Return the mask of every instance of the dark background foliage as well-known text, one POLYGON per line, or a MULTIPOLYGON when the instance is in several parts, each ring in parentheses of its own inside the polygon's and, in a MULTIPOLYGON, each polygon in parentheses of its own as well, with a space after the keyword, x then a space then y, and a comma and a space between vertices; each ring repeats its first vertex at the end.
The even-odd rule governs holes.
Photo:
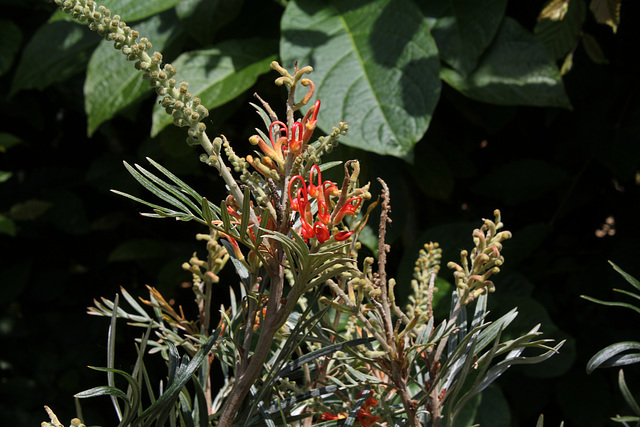
MULTIPOLYGON (((447 260, 471 245, 470 231, 498 207, 514 238, 505 245, 506 266, 498 279, 492 310, 497 314, 516 305, 520 308, 519 327, 525 330, 542 321, 542 329, 555 339, 568 339, 560 355, 538 366, 514 368, 497 382, 511 409, 510 426, 531 426, 541 412, 549 425, 600 426, 616 413, 629 413, 620 399, 612 369, 585 374, 585 364, 597 350, 611 343, 638 338, 636 314, 599 306, 579 298, 583 294, 611 300, 611 288, 626 286, 606 261, 611 260, 632 274, 639 275, 640 87, 638 82, 637 33, 629 4, 623 2, 617 34, 588 15, 583 26, 599 43, 609 63, 597 64, 580 48, 575 50, 572 70, 562 77, 572 110, 553 107, 499 106, 471 100, 445 84, 426 135, 414 148, 413 163, 341 145, 331 156, 336 159, 359 158, 370 181, 380 176, 390 185, 392 200, 390 271, 397 271, 400 292, 406 294, 411 266, 421 245, 431 240, 440 242, 447 260), (615 220, 611 234, 596 236, 609 216, 615 220)), ((48 404, 65 420, 74 414, 72 394, 101 383, 102 377, 85 366, 104 366, 107 320, 86 315, 86 307, 101 296, 112 298, 121 285, 135 295, 146 296, 145 284, 152 285, 189 310, 190 291, 179 286, 190 278, 179 266, 200 248, 192 237, 201 230, 194 224, 140 218, 140 206, 109 192, 112 188, 138 195, 142 191, 122 166, 123 160, 142 164, 149 155, 214 201, 224 196, 218 176, 199 162, 197 149, 184 145, 184 130, 169 128, 150 139, 152 97, 136 102, 87 138, 87 118, 83 110, 83 72, 38 90, 23 90, 9 97, 17 61, 1 77, 0 171, 12 173, 0 186, 0 228, 0 418, 5 423, 36 425, 46 418, 41 406, 48 404)), ((275 106, 284 94, 272 86, 273 74, 266 74, 238 98, 214 110, 208 128, 229 138, 240 153, 259 121, 249 104, 255 90, 275 106)), ((283 7, 277 3, 247 0, 218 31, 217 42, 246 36, 278 41, 283 7)), ((23 48, 37 28, 46 22, 54 8, 43 1, 2 1, 3 15, 21 29, 23 48)), ((509 2, 506 14, 532 31, 544 2, 509 2)), ((137 335, 122 325, 117 363, 125 371, 133 361, 130 337, 137 335)), ((107 400, 87 404, 89 423, 114 423, 107 400)), ((219 294, 224 295, 234 276, 229 275, 219 294)), ((632 390, 640 390, 630 368, 632 390)), ((83 65, 87 56, 80 51, 76 60, 83 65)), ((182 44, 198 43, 183 34, 182 44)), ((167 60, 177 56, 168 49, 167 60)))

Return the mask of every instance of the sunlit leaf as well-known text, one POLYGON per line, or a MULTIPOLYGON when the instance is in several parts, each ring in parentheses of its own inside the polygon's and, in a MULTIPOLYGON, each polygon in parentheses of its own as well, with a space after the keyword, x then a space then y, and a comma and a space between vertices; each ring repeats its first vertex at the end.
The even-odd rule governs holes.
POLYGON ((470 98, 489 103, 503 105, 517 105, 550 106, 570 108, 570 102, 565 92, 559 71, 550 55, 535 37, 514 20, 510 18, 505 18, 495 39, 472 74, 466 77, 453 69, 442 69, 441 76, 448 84, 470 98))
POLYGON ((112 16, 116 14, 122 17, 123 21, 137 21, 152 16, 169 9, 177 4, 182 0, 147 0, 143 1, 135 0, 100 0, 99 4, 103 5, 112 11, 112 16))
POLYGON ((101 39, 87 28, 72 22, 59 21, 41 26, 35 33, 22 52, 11 86, 10 96, 24 89, 36 89, 41 90, 54 83, 63 81, 75 74, 80 73, 86 69, 87 62, 91 53, 101 39))
POLYGON ((608 25, 612 28, 613 32, 617 32, 617 28, 620 22, 620 16, 621 0, 591 0, 590 8, 597 22, 608 25))
POLYGON ((624 341, 608 346, 596 353, 589 361, 586 368, 588 375, 598 368, 623 366, 640 362, 640 353, 624 354, 626 352, 633 350, 640 351, 640 343, 631 341, 624 341))
POLYGON ((337 0, 325 3, 310 0, 290 1, 282 18, 282 36, 280 51, 284 67, 290 69, 297 60, 300 66, 310 65, 315 68, 310 77, 316 83, 316 95, 328 108, 320 109, 319 126, 326 133, 343 120, 350 126, 349 134, 340 140, 346 144, 369 151, 410 159, 413 145, 421 139, 427 129, 440 94, 439 61, 436 45, 430 33, 427 22, 419 9, 409 0, 377 0, 368 2, 357 0, 337 0))
POLYGON ((419 6, 427 18, 433 36, 436 42, 442 60, 463 75, 468 75, 475 69, 481 56, 490 45, 497 33, 504 16, 508 0, 471 1, 467 0, 431 0, 423 2, 419 6))
POLYGON ((114 387, 104 386, 99 386, 76 394, 75 397, 80 398, 85 398, 101 396, 113 396, 118 397, 124 400, 128 400, 126 394, 120 390, 114 387))
POLYGON ((134 417, 137 410, 141 402, 140 399, 140 386, 136 380, 129 374, 121 370, 112 368, 96 367, 90 367, 91 369, 104 372, 114 373, 119 375, 124 378, 128 382, 129 386, 129 390, 131 390, 131 397, 127 398, 131 406, 128 417, 122 420, 122 424, 125 425, 134 417))
POLYGON ((570 0, 550 0, 545 6, 540 13, 538 17, 538 21, 546 19, 554 21, 559 21, 563 20, 569 9, 570 0))
POLYGON ((555 0, 551 3, 562 3, 564 12, 561 19, 554 19, 554 17, 544 18, 539 17, 533 32, 537 40, 541 42, 549 52, 554 60, 558 60, 566 56, 574 48, 578 41, 584 19, 586 14, 584 5, 581 0, 555 0))

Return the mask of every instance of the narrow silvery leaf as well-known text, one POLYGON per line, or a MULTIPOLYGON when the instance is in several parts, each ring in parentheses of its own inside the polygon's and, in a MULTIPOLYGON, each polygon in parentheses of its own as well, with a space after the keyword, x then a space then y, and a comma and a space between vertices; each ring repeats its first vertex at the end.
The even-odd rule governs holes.
MULTIPOLYGON (((604 348, 598 352, 591 358, 587 364, 586 370, 589 375, 591 373, 596 369, 600 367, 608 367, 621 366, 632 363, 635 363, 633 359, 629 360, 622 360, 622 362, 628 361, 630 363, 621 363, 620 359, 623 353, 630 350, 640 350, 640 342, 626 341, 613 344, 604 348)), ((637 357, 637 353, 633 355, 637 357)))
POLYGON ((624 373, 622 369, 620 369, 618 377, 618 381, 619 387, 624 398, 626 402, 632 410, 637 416, 640 416, 640 407, 633 396, 628 387, 624 378, 624 373))
POLYGON ((640 281, 639 281, 629 274, 627 273, 618 266, 612 262, 610 262, 614 269, 615 270, 619 273, 633 286, 637 289, 640 290, 640 281))

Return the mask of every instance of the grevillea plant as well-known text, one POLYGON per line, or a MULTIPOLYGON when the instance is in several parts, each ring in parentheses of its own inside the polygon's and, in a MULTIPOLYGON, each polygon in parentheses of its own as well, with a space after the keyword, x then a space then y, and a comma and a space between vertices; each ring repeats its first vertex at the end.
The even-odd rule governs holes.
MULTIPOLYGON (((150 51, 152 44, 107 9, 90 0, 54 0, 62 9, 110 41, 144 74, 176 126, 188 127, 187 143, 202 147, 201 162, 215 169, 226 185, 228 196, 215 204, 152 159, 148 159, 154 171, 124 163, 131 175, 160 201, 150 202, 119 191, 114 192, 152 208, 145 216, 199 222, 203 232, 195 237, 207 248, 205 258, 194 254, 182 267, 192 273, 192 287, 199 315, 191 320, 170 304, 151 286, 149 300, 136 300, 125 289, 112 301, 104 298, 88 310, 90 314, 111 317, 107 364, 107 385, 81 392, 75 397, 111 396, 121 426, 173 425, 223 426, 280 425, 410 425, 451 426, 464 407, 512 365, 542 362, 554 354, 563 343, 550 347, 547 339, 539 339, 539 324, 520 337, 502 340, 503 332, 518 315, 516 307, 492 321, 487 310, 488 295, 497 289, 491 280, 503 264, 502 245, 512 234, 504 230, 499 210, 472 233, 473 250, 461 252, 460 263, 449 262, 455 282, 449 315, 438 319, 434 312, 435 282, 440 269, 441 251, 437 243, 427 243, 416 259, 411 297, 405 305, 396 300, 395 281, 387 270, 386 232, 391 208, 389 187, 381 180, 382 194, 372 198, 369 184, 361 184, 359 161, 322 163, 322 159, 348 130, 347 124, 339 123, 327 136, 313 137, 321 109, 332 108, 315 99, 310 66, 287 70, 274 61, 270 67, 278 74, 274 82, 288 91, 283 119, 259 96, 256 110, 265 123, 248 142, 256 148, 254 155, 238 156, 225 136, 209 139, 203 120, 209 115, 207 108, 188 91, 188 83, 175 80, 176 68, 162 62, 162 54, 150 51), (146 330, 137 344, 138 358, 131 373, 114 368, 116 319, 146 330), (380 208, 377 259, 361 256, 359 239, 372 212, 380 208), (159 389, 154 387, 144 362, 147 353, 160 353, 167 362, 168 374, 159 389), (338 183, 322 178, 329 168, 342 168, 345 177, 338 183), (219 273, 224 268, 234 268, 239 283, 222 283, 219 273), (231 304, 217 308, 216 295, 228 288, 231 304), (212 381, 212 364, 218 364, 223 376, 212 381), (126 380, 126 389, 116 387, 115 376, 126 380), (538 354, 522 355, 527 348, 539 349, 538 354)), ((51 422, 42 425, 62 426, 49 408, 51 422)), ((73 426, 83 425, 79 417, 71 422, 73 426)))

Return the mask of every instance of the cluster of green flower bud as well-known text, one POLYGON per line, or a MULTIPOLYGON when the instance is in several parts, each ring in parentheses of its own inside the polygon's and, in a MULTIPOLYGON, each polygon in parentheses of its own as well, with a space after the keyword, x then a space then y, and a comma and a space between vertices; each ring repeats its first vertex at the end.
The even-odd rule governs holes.
POLYGON ((291 88, 295 87, 299 81, 304 87, 310 87, 310 92, 309 97, 304 104, 306 104, 312 95, 314 88, 313 83, 311 80, 303 78, 304 75, 312 72, 313 68, 309 65, 299 69, 296 62, 294 74, 292 75, 276 61, 271 61, 270 67, 281 74, 281 76, 275 80, 276 85, 280 86, 285 85, 291 88))
POLYGON ((411 319, 424 313, 429 313, 432 309, 433 293, 437 291, 433 285, 436 277, 440 269, 440 264, 442 256, 442 251, 438 243, 431 242, 424 245, 424 248, 419 251, 419 255, 414 268, 414 279, 410 282, 414 293, 409 296, 409 304, 407 304, 406 314, 411 319))
POLYGON ((71 14, 73 18, 81 22, 88 22, 90 30, 95 31, 109 41, 113 41, 116 49, 121 50, 129 61, 137 61, 135 67, 143 72, 143 76, 159 96, 163 96, 162 105, 173 118, 173 124, 180 127, 189 126, 187 142, 191 145, 204 145, 206 127, 202 121, 209 115, 209 111, 201 104, 201 100, 188 92, 188 85, 185 81, 179 83, 173 78, 178 70, 170 64, 162 64, 162 56, 158 51, 149 56, 152 45, 148 39, 142 38, 138 41, 139 35, 138 31, 132 29, 117 15, 111 16, 110 10, 92 0, 48 0, 60 6, 63 11, 71 14))
POLYGON ((339 145, 339 137, 347 134, 349 127, 345 122, 339 122, 338 127, 333 127, 330 135, 318 137, 318 141, 308 146, 306 153, 306 160, 311 164, 319 164, 323 155, 330 153, 333 149, 339 145))
POLYGON ((202 282, 209 283, 219 283, 218 273, 222 270, 229 258, 227 251, 218 241, 217 232, 213 235, 209 234, 197 234, 195 239, 206 241, 208 256, 206 261, 199 259, 195 252, 189 261, 182 264, 183 269, 192 273, 193 275, 194 290, 198 291, 201 286, 202 282))
POLYGON ((485 219, 482 227, 473 231, 473 238, 475 246, 470 255, 466 250, 461 251, 461 265, 454 262, 449 262, 448 267, 455 270, 453 273, 462 306, 466 305, 484 293, 495 291, 495 284, 488 278, 499 272, 504 260, 501 254, 502 242, 512 237, 510 231, 499 231, 503 226, 501 219, 500 210, 494 211, 495 221, 485 219))

